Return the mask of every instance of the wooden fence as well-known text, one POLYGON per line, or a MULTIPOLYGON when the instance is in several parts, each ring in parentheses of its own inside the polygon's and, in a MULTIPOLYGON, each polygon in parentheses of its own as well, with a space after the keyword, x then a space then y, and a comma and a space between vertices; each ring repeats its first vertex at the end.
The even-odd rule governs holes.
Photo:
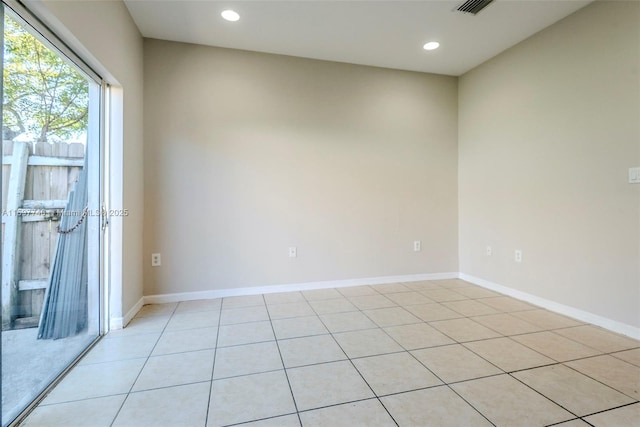
POLYGON ((3 141, 2 192, 2 330, 37 326, 53 259, 58 234, 56 230, 61 212, 66 207, 68 196, 84 163, 85 145, 78 143, 52 143, 40 142, 36 144, 8 141, 3 141))

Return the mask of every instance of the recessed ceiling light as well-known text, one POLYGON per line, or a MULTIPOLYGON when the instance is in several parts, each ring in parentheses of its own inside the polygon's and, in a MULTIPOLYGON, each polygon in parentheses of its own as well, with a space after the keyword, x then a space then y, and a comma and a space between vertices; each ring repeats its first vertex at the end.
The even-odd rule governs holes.
POLYGON ((426 50, 433 50, 437 49, 440 45, 438 42, 432 41, 427 43, 422 47, 426 50))
POLYGON ((240 19, 240 15, 236 12, 233 10, 224 10, 221 14, 221 15, 225 20, 233 22, 237 21, 240 19))

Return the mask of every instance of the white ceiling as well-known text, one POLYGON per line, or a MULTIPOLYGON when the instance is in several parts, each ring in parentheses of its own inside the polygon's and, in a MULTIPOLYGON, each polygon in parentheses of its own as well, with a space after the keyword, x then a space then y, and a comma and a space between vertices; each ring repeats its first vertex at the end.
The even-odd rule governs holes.
POLYGON ((476 16, 453 11, 465 0, 449 0, 325 1, 307 0, 290 1, 124 0, 143 36, 152 38, 366 65, 451 75, 460 75, 519 42, 588 4, 592 0, 496 0, 476 16), (242 17, 236 23, 224 21, 220 16, 220 11, 234 8, 242 17), (441 48, 428 52, 422 49, 423 44, 432 40, 440 42, 441 48))

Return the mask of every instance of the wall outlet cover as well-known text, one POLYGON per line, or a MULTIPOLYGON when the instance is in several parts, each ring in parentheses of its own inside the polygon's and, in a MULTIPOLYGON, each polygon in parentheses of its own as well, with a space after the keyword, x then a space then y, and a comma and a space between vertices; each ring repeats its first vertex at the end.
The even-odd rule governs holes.
POLYGON ((520 263, 522 262, 522 251, 520 250, 515 250, 514 256, 515 262, 520 263))
POLYGON ((162 266, 161 265, 161 254, 159 253, 153 253, 151 256, 151 263, 152 267, 162 266))

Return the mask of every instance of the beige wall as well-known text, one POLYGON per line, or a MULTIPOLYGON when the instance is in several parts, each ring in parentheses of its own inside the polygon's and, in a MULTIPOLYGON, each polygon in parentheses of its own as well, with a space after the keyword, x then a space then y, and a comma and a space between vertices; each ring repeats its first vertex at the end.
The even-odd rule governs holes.
POLYGON ((115 208, 119 204, 130 211, 130 216, 123 218, 112 217, 114 237, 117 248, 122 238, 122 271, 116 269, 112 278, 113 290, 116 300, 112 306, 112 317, 121 317, 133 308, 142 296, 142 255, 142 230, 144 214, 143 193, 143 83, 143 42, 140 34, 122 1, 75 1, 47 0, 26 2, 38 14, 95 67, 108 82, 117 86, 116 96, 123 96, 122 142, 116 143, 116 156, 124 159, 122 177, 115 176, 114 184, 123 188, 123 199, 115 202, 115 208), (122 296, 118 295, 122 286, 122 296))
POLYGON ((627 168, 640 165, 639 3, 635 2, 597 2, 462 76, 456 93, 457 78, 419 74, 149 40, 145 41, 145 123, 144 158, 142 148, 142 39, 121 2, 37 1, 71 33, 102 66, 106 76, 124 87, 124 205, 133 214, 124 221, 124 267, 122 273, 124 313, 141 298, 144 265, 145 295, 287 283, 423 273, 458 271, 634 326, 640 326, 640 188, 626 183, 627 168), (151 269, 147 264, 151 252, 163 253, 163 267, 151 269), (298 259, 287 258, 287 246, 298 246, 298 259), (512 261, 515 248, 524 251, 521 265, 512 261), (413 253, 411 243, 422 239, 423 252, 413 253), (485 246, 493 246, 493 256, 485 256, 485 246), (458 266, 458 227, 461 259, 458 266))
POLYGON ((640 2, 596 2, 464 75, 459 86, 459 129, 460 271, 464 273, 636 327, 640 327, 640 186, 626 183, 628 167, 640 166, 640 2), (514 263, 514 249, 523 250, 523 263, 514 263), (485 256, 486 245, 493 246, 493 256, 485 256))
POLYGON ((145 261, 153 251, 162 253, 163 265, 153 269, 145 262, 145 295, 304 282, 457 271, 457 78, 446 77, 151 40, 145 40, 145 261), (298 247, 298 257, 290 260, 287 250, 290 245, 298 247), (422 252, 413 252, 413 240, 422 240, 422 252))

